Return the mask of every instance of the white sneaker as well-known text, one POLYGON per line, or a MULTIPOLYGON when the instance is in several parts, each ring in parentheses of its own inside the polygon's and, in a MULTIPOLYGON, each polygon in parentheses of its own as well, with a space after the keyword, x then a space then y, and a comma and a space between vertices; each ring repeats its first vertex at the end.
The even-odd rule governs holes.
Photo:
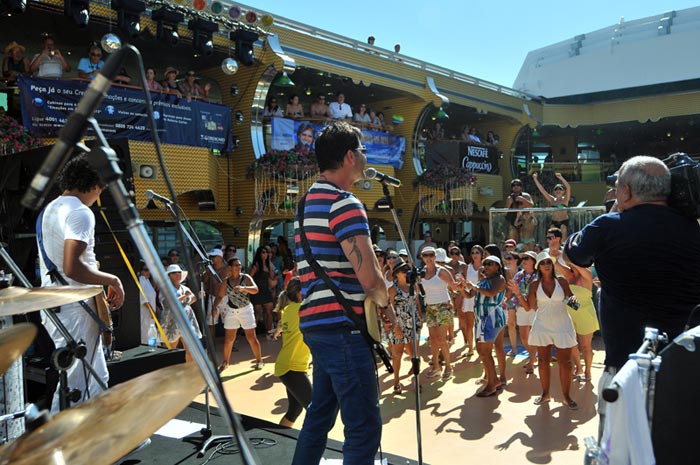
POLYGON ((264 366, 264 362, 263 361, 259 361, 254 364, 254 369, 257 370, 262 370, 264 366))

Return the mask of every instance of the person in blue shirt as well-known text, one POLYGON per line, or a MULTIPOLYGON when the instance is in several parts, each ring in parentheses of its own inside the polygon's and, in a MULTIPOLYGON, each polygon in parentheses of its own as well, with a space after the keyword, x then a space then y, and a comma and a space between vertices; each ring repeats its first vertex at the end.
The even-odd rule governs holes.
POLYGON ((104 61, 102 59, 102 50, 100 46, 96 44, 92 44, 89 50, 89 56, 81 58, 78 65, 78 76, 83 79, 93 80, 100 70, 104 65, 104 61))

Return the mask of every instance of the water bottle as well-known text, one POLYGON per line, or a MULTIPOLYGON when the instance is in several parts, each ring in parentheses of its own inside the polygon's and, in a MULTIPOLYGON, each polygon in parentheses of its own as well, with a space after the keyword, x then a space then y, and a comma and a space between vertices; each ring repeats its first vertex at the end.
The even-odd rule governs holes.
POLYGON ((597 442, 593 436, 588 437, 584 438, 584 444, 586 448, 584 460, 584 465, 597 465, 599 461, 600 453, 600 449, 597 442))
POLYGON ((148 344, 149 348, 148 352, 154 352, 157 344, 157 338, 158 334, 154 323, 151 323, 148 332, 148 344))

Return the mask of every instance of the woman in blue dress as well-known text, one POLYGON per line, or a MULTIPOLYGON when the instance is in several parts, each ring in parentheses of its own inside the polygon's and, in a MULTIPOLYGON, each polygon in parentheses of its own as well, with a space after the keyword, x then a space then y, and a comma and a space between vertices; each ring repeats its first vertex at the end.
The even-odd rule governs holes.
POLYGON ((476 393, 477 397, 488 397, 496 394, 503 381, 498 378, 492 353, 495 341, 504 337, 503 329, 506 324, 506 316, 502 306, 506 289, 506 283, 500 258, 494 255, 483 258, 483 278, 477 284, 467 281, 460 281, 462 290, 468 298, 474 298, 475 332, 477 350, 484 368, 487 383, 476 393))

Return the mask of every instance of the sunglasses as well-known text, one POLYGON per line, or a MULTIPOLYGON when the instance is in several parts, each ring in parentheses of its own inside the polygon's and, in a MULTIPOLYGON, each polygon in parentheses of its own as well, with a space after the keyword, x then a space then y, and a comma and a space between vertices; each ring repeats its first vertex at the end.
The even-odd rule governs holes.
POLYGON ((461 252, 457 250, 452 250, 454 251, 450 251, 450 255, 452 255, 456 256, 461 255, 461 252))
POLYGON ((540 265, 545 265, 552 266, 553 264, 554 263, 550 260, 544 260, 540 262, 540 265))
POLYGON ((522 183, 516 183, 512 184, 513 188, 515 186, 522 186, 522 183))
POLYGON ((367 150, 365 146, 360 146, 353 150, 359 152, 365 155, 366 155, 367 150))
POLYGON ((547 236, 546 239, 549 240, 553 240, 557 237, 553 236, 547 236))
POLYGON ((435 254, 433 253, 425 253, 427 254, 422 254, 422 257, 435 257, 435 254))

